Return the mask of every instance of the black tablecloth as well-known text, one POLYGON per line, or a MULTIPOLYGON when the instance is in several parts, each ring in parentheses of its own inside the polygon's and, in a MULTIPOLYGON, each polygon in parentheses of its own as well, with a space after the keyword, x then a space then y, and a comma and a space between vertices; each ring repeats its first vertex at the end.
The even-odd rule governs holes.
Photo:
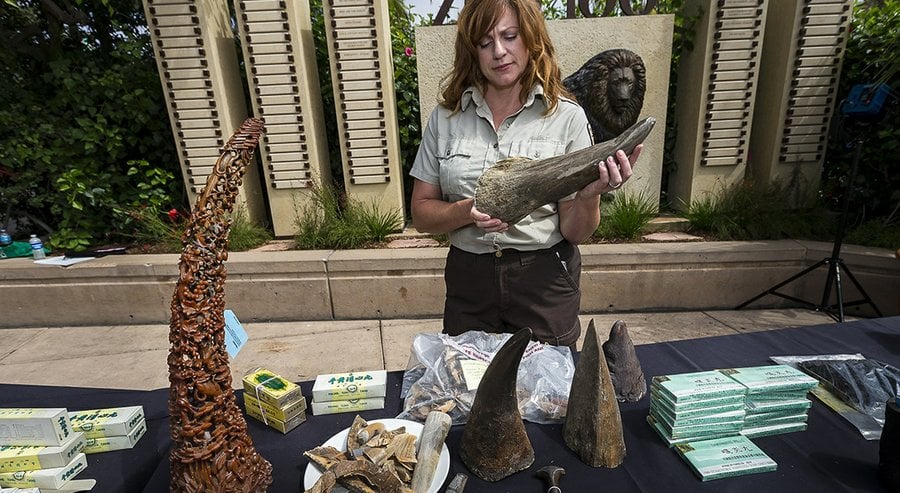
MULTIPOLYGON (((883 491, 876 477, 879 441, 865 441, 854 427, 815 399, 810 410, 807 431, 753 439, 778 464, 777 471, 701 483, 675 452, 667 447, 645 422, 650 403, 647 397, 638 403, 620 405, 628 457, 620 467, 612 469, 586 467, 562 442, 562 425, 525 425, 535 451, 535 463, 528 469, 496 483, 483 482, 468 471, 456 455, 463 428, 455 425, 446 442, 452 455, 448 481, 459 471, 470 475, 466 492, 546 492, 545 484, 534 475, 538 468, 551 463, 563 466, 567 472, 561 481, 564 492, 620 491, 671 492, 692 491, 849 491, 883 491)), ((637 351, 647 378, 655 375, 768 364, 770 356, 860 352, 867 357, 900 366, 900 317, 887 318, 637 346, 637 351)), ((65 407, 71 410, 132 405, 143 405, 149 429, 133 450, 88 455, 88 467, 78 478, 96 478, 98 483, 94 491, 102 493, 168 492, 168 447, 167 390, 135 391, 16 385, 0 385, 0 407, 65 407)), ((314 416, 310 414, 307 422, 285 435, 248 417, 248 427, 258 451, 274 465, 273 493, 303 491, 303 475, 308 462, 301 453, 320 444, 351 423, 354 413, 314 416)), ((398 415, 401 372, 389 373, 386 409, 359 413, 367 420, 398 415)), ((304 395, 311 395, 311 382, 302 382, 304 395)))

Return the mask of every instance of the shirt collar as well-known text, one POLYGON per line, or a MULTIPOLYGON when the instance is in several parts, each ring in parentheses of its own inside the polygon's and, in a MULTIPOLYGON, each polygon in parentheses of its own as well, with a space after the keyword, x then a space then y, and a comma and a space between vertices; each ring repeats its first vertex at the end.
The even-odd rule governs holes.
MULTIPOLYGON (((478 107, 484 105, 484 96, 480 89, 476 86, 470 86, 462 93, 460 109, 465 112, 470 103, 474 103, 478 107)), ((529 92, 524 103, 523 108, 527 108, 534 104, 537 96, 540 96, 540 100, 544 103, 544 91, 543 87, 540 83, 536 83, 529 92)))

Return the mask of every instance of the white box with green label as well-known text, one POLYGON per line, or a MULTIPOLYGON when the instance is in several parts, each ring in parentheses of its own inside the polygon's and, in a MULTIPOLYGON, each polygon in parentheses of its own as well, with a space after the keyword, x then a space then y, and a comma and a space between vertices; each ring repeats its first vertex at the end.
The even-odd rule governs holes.
POLYGON ((0 408, 0 445, 47 445, 58 446, 68 442, 74 432, 68 417, 68 411, 64 408, 0 408))
POLYGON ((86 438, 97 438, 129 435, 138 425, 144 421, 144 414, 142 406, 129 406, 125 407, 86 410, 70 412, 69 416, 73 429, 85 433, 86 438))
POLYGON ((313 387, 313 403, 320 403, 343 400, 383 398, 386 394, 386 370, 376 370, 372 371, 366 371, 318 375, 313 387))
POLYGON ((62 467, 69 463, 80 453, 84 450, 86 441, 83 433, 77 432, 72 434, 67 442, 59 446, 0 445, 0 472, 9 472, 24 471, 62 467))

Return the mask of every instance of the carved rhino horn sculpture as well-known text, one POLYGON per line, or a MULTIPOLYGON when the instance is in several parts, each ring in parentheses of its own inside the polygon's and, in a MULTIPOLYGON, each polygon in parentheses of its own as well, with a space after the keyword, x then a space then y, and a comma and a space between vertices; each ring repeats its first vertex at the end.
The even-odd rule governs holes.
POLYGON ((497 481, 530 466, 534 460, 534 451, 526 432, 518 406, 516 391, 517 370, 523 354, 532 336, 532 329, 524 328, 512 335, 499 350, 487 368, 480 382, 460 443, 460 456, 463 462, 475 475, 487 481, 497 481))
POLYGON ((264 492, 272 482, 272 467, 255 449, 232 387, 232 379, 225 342, 225 324, 224 320, 227 243, 230 226, 229 214, 232 210, 244 172, 250 163, 264 127, 262 120, 251 118, 246 120, 226 144, 197 200, 182 240, 183 248, 179 263, 180 273, 172 300, 169 338, 171 345, 168 358, 170 388, 168 405, 172 443, 170 454, 170 491, 174 493, 241 492, 264 492))
POLYGON ((646 394, 647 386, 643 371, 625 322, 618 319, 611 328, 608 339, 602 346, 609 370, 612 383, 615 390, 617 401, 638 402, 646 394))
POLYGON ((585 464, 594 467, 614 468, 622 463, 626 454, 621 417, 598 334, 592 319, 587 329, 582 351, 574 372, 563 430, 564 440, 567 446, 576 453, 585 464))
POLYGON ((596 163, 612 155, 620 148, 629 155, 636 146, 646 139, 656 122, 654 118, 648 117, 632 126, 615 138, 575 152, 536 161, 525 158, 510 158, 497 163, 482 174, 476 185, 475 206, 478 210, 509 224, 514 224, 543 205, 555 202, 579 190, 599 177, 596 163))

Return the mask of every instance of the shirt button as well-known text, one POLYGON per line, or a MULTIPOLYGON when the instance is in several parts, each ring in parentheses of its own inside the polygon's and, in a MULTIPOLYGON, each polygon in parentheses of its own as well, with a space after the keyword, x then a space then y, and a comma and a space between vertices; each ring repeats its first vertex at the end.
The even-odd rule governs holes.
POLYGON ((450 156, 450 152, 451 153, 449 149, 447 150, 446 151, 446 156, 450 156))
POLYGON ((535 158, 540 158, 541 154, 539 151, 537 152, 535 152, 535 158))
POLYGON ((494 149, 497 149, 498 147, 498 143, 494 143, 493 146, 494 149))

